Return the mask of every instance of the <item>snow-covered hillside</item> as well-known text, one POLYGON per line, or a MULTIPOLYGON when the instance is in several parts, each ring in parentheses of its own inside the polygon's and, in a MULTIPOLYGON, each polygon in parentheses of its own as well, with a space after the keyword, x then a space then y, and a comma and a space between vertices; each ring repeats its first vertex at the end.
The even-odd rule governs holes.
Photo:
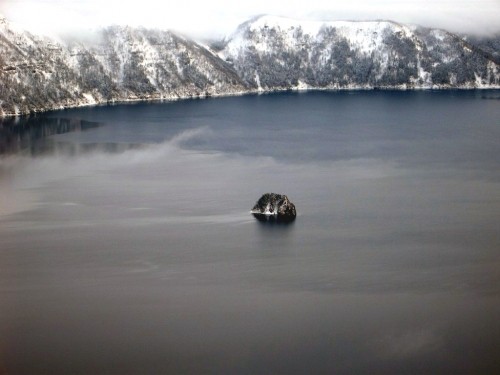
POLYGON ((53 109, 106 102, 149 99, 170 99, 302 88, 319 89, 384 88, 500 88, 500 69, 495 44, 488 42, 489 49, 483 49, 480 44, 444 31, 405 25, 387 21, 359 22, 323 22, 301 21, 269 16, 258 17, 243 24, 222 43, 215 43, 217 51, 168 31, 116 26, 100 30, 95 36, 84 41, 59 42, 16 29, 0 16, 0 116, 31 113, 53 109))
POLYGON ((45 38, 40 38, 23 31, 14 30, 5 19, 0 18, 0 115, 18 114, 113 101, 121 101, 143 99, 171 99, 240 93, 248 90, 232 67, 199 44, 176 35, 170 32, 126 27, 112 27, 101 30, 90 42, 70 42, 62 44, 45 38))
POLYGON ((456 87, 467 88, 498 87, 500 83, 500 67, 482 51, 457 36, 442 30, 434 30, 387 21, 356 22, 340 21, 331 22, 301 21, 272 16, 262 16, 242 24, 235 33, 228 38, 219 54, 221 58, 232 64, 246 83, 261 90, 300 88, 371 88, 375 87, 408 88, 456 87))

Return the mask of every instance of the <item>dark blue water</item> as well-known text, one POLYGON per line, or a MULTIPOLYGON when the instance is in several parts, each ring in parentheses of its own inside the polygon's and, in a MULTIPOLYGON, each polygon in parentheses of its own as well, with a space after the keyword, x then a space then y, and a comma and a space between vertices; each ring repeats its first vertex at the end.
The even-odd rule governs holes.
POLYGON ((324 373, 454 373, 497 373, 500 369, 500 226, 500 91, 394 92, 297 93, 81 108, 0 123, 0 276, 0 371, 9 374, 324 373), (286 194, 297 207, 298 219, 290 225, 268 225, 255 220, 248 211, 265 191, 286 194))

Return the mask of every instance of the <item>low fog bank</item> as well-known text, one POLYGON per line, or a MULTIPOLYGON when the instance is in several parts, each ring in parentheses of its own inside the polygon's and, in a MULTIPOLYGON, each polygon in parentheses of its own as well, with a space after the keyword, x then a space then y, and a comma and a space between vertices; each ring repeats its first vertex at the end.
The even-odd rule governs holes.
POLYGON ((61 0, 38 1, 30 0, 4 0, 0 6, 0 11, 9 19, 34 32, 50 35, 63 33, 81 36, 93 29, 116 24, 173 30, 190 36, 196 39, 217 39, 234 32, 238 25, 257 15, 270 14, 299 19, 330 21, 335 20, 371 20, 384 19, 436 28, 442 28, 453 32, 483 35, 488 35, 500 32, 498 17, 500 13, 500 3, 494 0, 466 1, 385 1, 375 3, 367 0, 356 0, 343 4, 327 4, 320 0, 305 3, 297 1, 278 1, 272 2, 261 0, 246 4, 241 4, 223 0, 199 3, 193 8, 192 3, 180 4, 161 3, 151 0, 144 0, 139 7, 135 1, 109 1, 104 3, 93 0, 80 1, 76 4, 61 0))

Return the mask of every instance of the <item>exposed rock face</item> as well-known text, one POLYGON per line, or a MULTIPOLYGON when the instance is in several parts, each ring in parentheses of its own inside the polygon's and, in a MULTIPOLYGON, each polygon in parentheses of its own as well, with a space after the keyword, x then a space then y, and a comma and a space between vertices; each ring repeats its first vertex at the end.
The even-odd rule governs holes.
POLYGON ((296 219, 296 210, 295 206, 286 195, 271 193, 266 193, 260 198, 252 209, 251 212, 257 220, 264 221, 290 222, 296 219))

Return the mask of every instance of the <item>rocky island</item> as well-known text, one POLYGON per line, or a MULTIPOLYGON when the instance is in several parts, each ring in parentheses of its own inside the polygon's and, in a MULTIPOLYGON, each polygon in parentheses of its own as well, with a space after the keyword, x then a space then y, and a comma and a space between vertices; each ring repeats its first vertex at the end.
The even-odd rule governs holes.
POLYGON ((260 221, 283 222, 291 222, 295 220, 296 216, 296 210, 295 206, 286 195, 271 193, 266 193, 260 198, 254 206, 251 211, 254 217, 260 221))

